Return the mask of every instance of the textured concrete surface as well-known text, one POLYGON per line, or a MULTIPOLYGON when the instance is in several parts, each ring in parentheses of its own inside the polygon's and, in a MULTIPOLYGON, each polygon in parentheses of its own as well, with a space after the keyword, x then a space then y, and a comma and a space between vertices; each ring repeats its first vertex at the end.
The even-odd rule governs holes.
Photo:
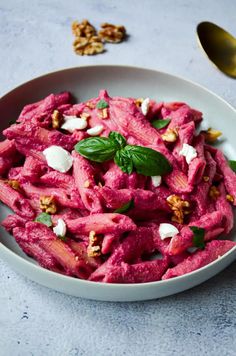
MULTIPOLYGON (((236 35, 235 20, 236 2, 229 0, 220 1, 212 0, 205 1, 165 0, 161 1, 101 0, 34 1, 0 0, 0 96, 19 84, 41 74, 62 68, 86 64, 129 64, 149 67, 173 73, 195 81, 216 92, 236 107, 236 81, 222 75, 209 63, 198 47, 195 34, 195 28, 198 22, 205 20, 216 22, 236 35), (90 57, 80 57, 75 55, 71 48, 72 37, 69 25, 73 19, 89 18, 96 26, 105 21, 124 24, 127 28, 130 35, 129 40, 119 45, 108 45, 106 54, 90 57)), ((152 302, 122 304, 94 302, 71 297, 52 291, 31 282, 15 272, 7 265, 0 261, 0 356, 37 355, 101 356, 112 355, 161 355, 220 355, 227 356, 236 354, 235 326, 236 294, 235 263, 219 275, 202 285, 181 294, 152 302)))

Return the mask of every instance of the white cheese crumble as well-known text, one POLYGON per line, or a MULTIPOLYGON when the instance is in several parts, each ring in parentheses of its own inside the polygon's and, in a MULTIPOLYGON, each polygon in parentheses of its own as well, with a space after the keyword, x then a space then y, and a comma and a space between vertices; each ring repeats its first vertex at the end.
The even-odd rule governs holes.
POLYGON ((49 147, 43 151, 43 155, 45 156, 48 166, 58 171, 63 173, 67 172, 71 168, 73 163, 73 159, 69 152, 59 146, 54 145, 49 147))
POLYGON ((91 136, 98 136, 102 132, 104 128, 103 125, 98 125, 96 126, 95 126, 87 130, 87 133, 91 136))
POLYGON ((87 120, 84 118, 79 118, 75 116, 64 116, 64 118, 65 122, 62 124, 61 128, 70 132, 71 133, 72 133, 76 130, 82 130, 86 128, 87 126, 87 120))
POLYGON ((162 240, 164 240, 164 239, 176 236, 179 232, 179 231, 174 225, 167 223, 161 223, 159 227, 159 233, 162 240))
POLYGON ((151 176, 152 183, 154 187, 157 187, 161 185, 162 177, 160 176, 151 176))
POLYGON ((186 160, 187 163, 189 164, 193 159, 197 157, 197 153, 196 149, 192 146, 185 143, 184 143, 182 148, 179 152, 179 155, 184 156, 185 156, 186 160))
POLYGON ((145 98, 147 99, 144 99, 141 105, 141 110, 143 114, 143 115, 147 115, 149 108, 150 103, 150 99, 149 98, 145 98))
POLYGON ((57 222, 57 224, 54 228, 53 226, 53 232, 58 236, 60 236, 64 237, 66 234, 66 225, 63 219, 59 218, 57 222))

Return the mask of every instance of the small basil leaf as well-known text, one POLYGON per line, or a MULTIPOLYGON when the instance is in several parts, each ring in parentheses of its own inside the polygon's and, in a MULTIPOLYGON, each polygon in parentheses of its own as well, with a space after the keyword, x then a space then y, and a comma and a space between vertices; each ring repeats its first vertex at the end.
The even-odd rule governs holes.
POLYGON ((67 240, 66 236, 62 236, 60 235, 56 237, 60 238, 59 239, 65 242, 67 240))
POLYGON ((115 131, 111 131, 109 135, 109 138, 117 143, 118 143, 119 147, 119 148, 123 148, 126 144, 126 138, 125 140, 124 136, 119 133, 115 131))
POLYGON ((44 212, 40 214, 36 217, 35 221, 43 224, 49 227, 53 226, 52 225, 52 223, 51 216, 47 213, 44 212))
POLYGON ((104 137, 92 137, 80 141, 74 147, 76 151, 77 152, 84 157, 92 161, 98 162, 102 162, 107 161, 113 159, 114 156, 118 148, 116 143, 108 138, 104 137))
POLYGON ((146 176, 150 176, 163 175, 171 172, 172 168, 168 160, 161 153, 149 148, 140 146, 135 146, 127 145, 123 150, 129 153, 129 157, 131 157, 134 167, 138 173, 146 176))
POLYGON ((231 169, 235 172, 236 172, 236 161, 234 160, 229 160, 229 165, 231 169))
POLYGON ((155 127, 157 129, 161 129, 165 127, 170 123, 171 119, 160 119, 152 121, 152 123, 151 123, 153 127, 155 127))
POLYGON ((99 109, 103 109, 109 107, 109 106, 108 102, 102 99, 102 100, 99 101, 96 105, 97 108, 99 109))
POLYGON ((117 151, 114 158, 114 162, 118 165, 123 172, 130 174, 133 172, 133 163, 132 159, 129 154, 129 153, 124 150, 126 149, 122 149, 118 151, 117 151))
POLYGON ((131 199, 131 200, 119 208, 114 211, 114 213, 124 213, 128 211, 134 207, 134 199, 131 199))
POLYGON ((205 245, 204 239, 205 233, 205 229, 203 228, 198 227, 194 226, 190 226, 190 228, 194 234, 193 239, 193 245, 198 248, 203 249, 204 249, 205 245))

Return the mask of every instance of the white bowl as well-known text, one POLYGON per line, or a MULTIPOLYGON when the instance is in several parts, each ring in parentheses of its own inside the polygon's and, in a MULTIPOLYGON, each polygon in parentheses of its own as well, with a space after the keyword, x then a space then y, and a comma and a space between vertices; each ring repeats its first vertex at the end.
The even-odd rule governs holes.
MULTIPOLYGON (((235 138, 236 126, 236 110, 216 95, 201 86, 166 73, 146 69, 124 66, 91 66, 67 69, 45 75, 24 84, 15 89, 0 99, 0 111, 1 115, 0 132, 9 125, 10 120, 15 119, 24 105, 41 99, 49 94, 67 90, 71 92, 77 100, 81 101, 97 96, 99 89, 106 88, 111 95, 115 95, 131 97, 150 97, 159 101, 184 101, 204 113, 205 127, 211 126, 222 131, 226 139, 222 141, 220 145, 224 152, 232 159, 236 159, 236 142, 235 138)), ((61 275, 47 270, 37 265, 37 263, 22 252, 12 237, 1 228, 0 245, 0 257, 7 262, 15 269, 32 280, 50 288, 75 296, 98 300, 111 301, 133 301, 153 299, 175 294, 195 286, 207 280, 228 266, 236 257, 236 248, 234 248, 216 261, 196 271, 173 279, 142 284, 108 284, 81 280, 61 275)), ((0 220, 5 217, 10 210, 0 204, 0 220)), ((236 240, 235 229, 228 238, 236 240)))

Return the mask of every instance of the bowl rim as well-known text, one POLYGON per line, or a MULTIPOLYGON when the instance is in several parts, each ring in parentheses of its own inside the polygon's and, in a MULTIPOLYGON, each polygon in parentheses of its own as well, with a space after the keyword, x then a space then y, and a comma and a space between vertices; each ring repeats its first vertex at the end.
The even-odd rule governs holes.
MULTIPOLYGON (((8 255, 12 258, 17 260, 21 264, 25 264, 27 268, 32 269, 37 271, 46 277, 49 276, 53 278, 58 278, 61 282, 76 283, 82 284, 86 287, 92 285, 100 287, 113 288, 119 288, 121 287, 127 289, 155 286, 161 285, 166 286, 178 281, 188 279, 213 266, 218 264, 219 261, 225 259, 236 251, 236 246, 235 246, 217 259, 210 263, 200 268, 186 274, 168 279, 150 282, 138 283, 107 283, 96 281, 85 280, 61 274, 44 268, 37 264, 37 261, 32 259, 35 263, 32 262, 19 255, 6 246, 0 241, 0 257, 4 255, 4 256, 8 255)), ((180 80, 184 82, 200 89, 210 94, 227 106, 236 113, 236 109, 224 99, 217 94, 202 85, 197 83, 182 76, 174 75, 168 72, 152 68, 128 65, 106 64, 98 64, 96 65, 92 64, 90 65, 83 65, 65 68, 43 74, 20 84, 0 97, 0 101, 20 88, 40 79, 46 79, 47 76, 59 74, 60 73, 78 69, 107 68, 107 67, 117 69, 138 70, 150 72, 153 72, 170 77, 176 80, 180 80)), ((7 260, 4 257, 3 260, 7 260)))

